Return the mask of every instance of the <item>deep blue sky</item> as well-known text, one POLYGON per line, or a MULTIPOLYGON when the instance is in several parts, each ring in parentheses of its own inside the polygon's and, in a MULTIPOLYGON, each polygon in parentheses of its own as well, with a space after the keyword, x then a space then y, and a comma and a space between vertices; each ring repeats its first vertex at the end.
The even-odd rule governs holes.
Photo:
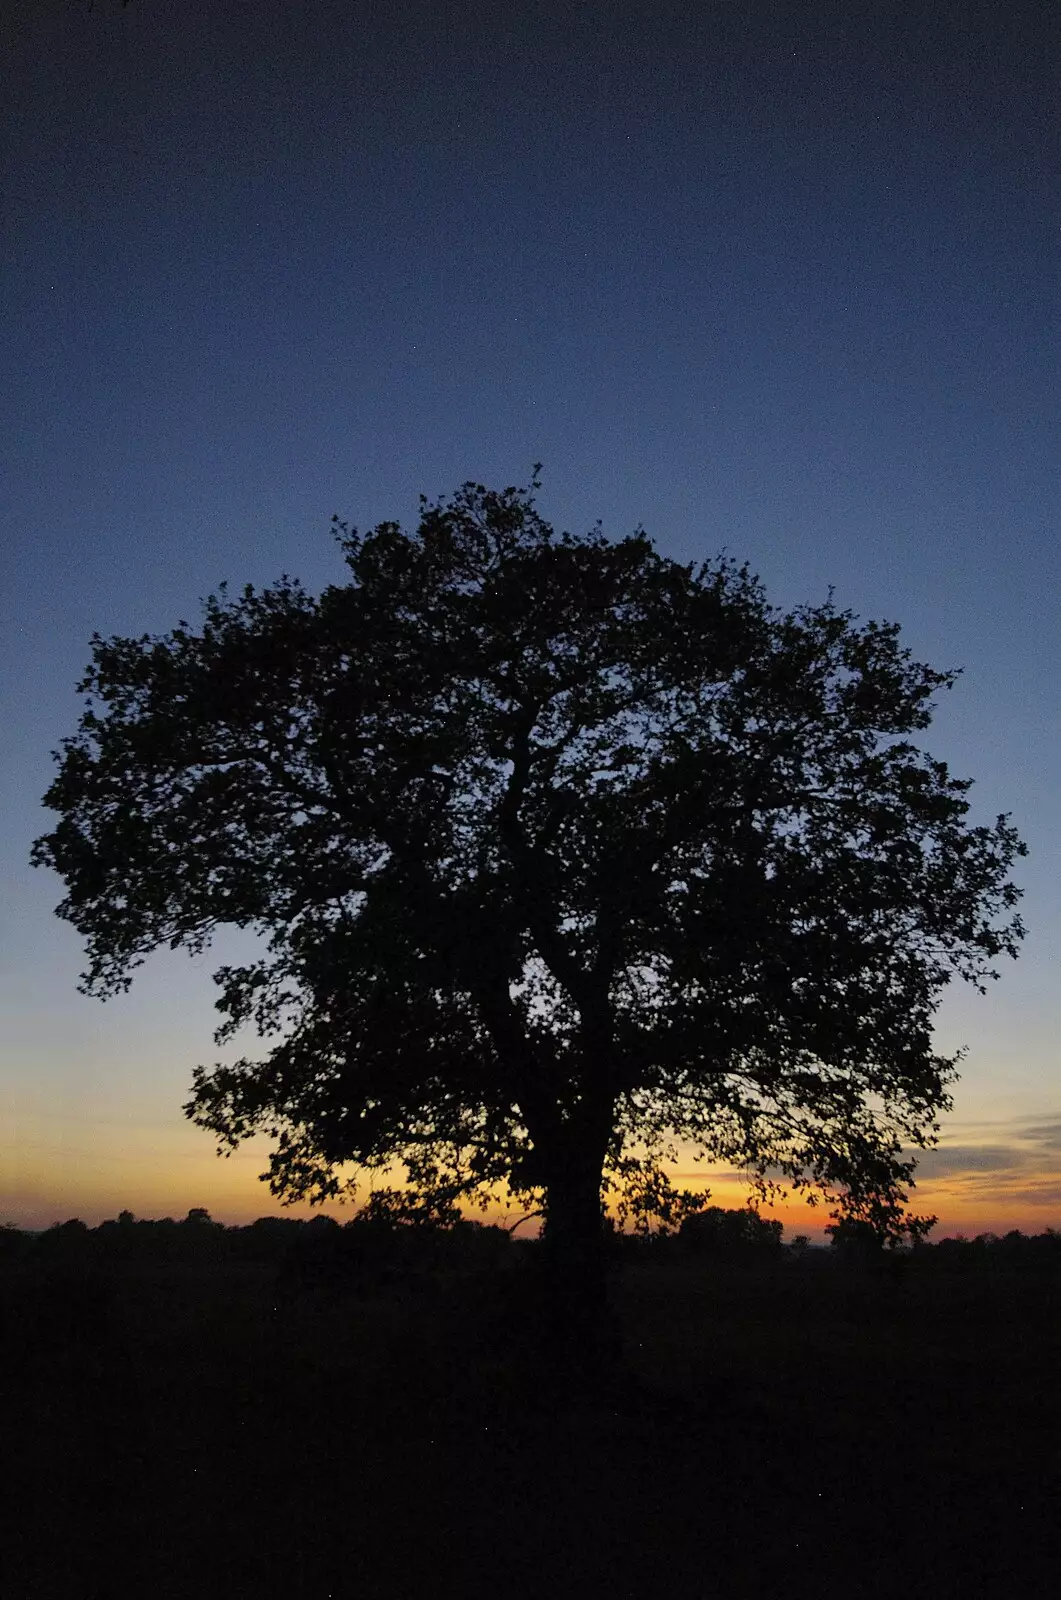
MULTIPOLYGON (((447 492, 469 476, 500 486, 544 461, 543 512, 558 524, 622 534, 642 522, 664 551, 687 560, 726 548, 754 564, 778 602, 821 599, 830 583, 845 606, 901 621, 917 654, 967 672, 942 709, 932 747, 978 781, 973 806, 986 819, 1011 809, 1029 842, 1026 954, 985 1000, 956 994, 941 1014, 941 1043, 970 1045, 968 1073, 950 1130, 953 1213, 991 1219, 1026 1202, 1030 1219, 1061 1221, 1061 1003, 1056 998, 1061 807, 1058 487, 1061 31, 1052 5, 570 3, 449 0, 363 5, 316 0, 114 0, 35 0, 18 7, 8 50, 4 110, 3 721, 3 1082, 10 1113, 0 1144, 0 1211, 22 1217, 115 1210, 210 1203, 210 1142, 179 1118, 194 1061, 212 1058, 210 964, 159 959, 128 999, 104 1008, 75 996, 79 941, 50 916, 60 885, 25 865, 55 744, 73 728, 89 633, 168 629, 221 580, 265 582, 287 569, 316 586, 341 575, 328 519, 415 521, 417 494, 447 492)), ((245 1201, 216 1188, 219 1211, 267 1207, 243 1173, 245 1201)))

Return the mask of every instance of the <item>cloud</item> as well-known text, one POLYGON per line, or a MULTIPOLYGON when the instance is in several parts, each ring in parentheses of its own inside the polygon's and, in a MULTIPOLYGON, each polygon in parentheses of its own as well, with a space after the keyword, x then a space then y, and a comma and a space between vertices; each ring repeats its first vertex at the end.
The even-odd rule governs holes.
POLYGON ((1024 1116, 1008 1119, 955 1119, 947 1123, 948 1135, 962 1134, 971 1144, 983 1137, 993 1136, 1004 1142, 1034 1142, 1061 1143, 1061 1120, 1058 1112, 1054 1111, 1036 1116, 1024 1116))
MULTIPOLYGON (((1061 1225, 1061 1118, 1055 1110, 1038 1116, 982 1121, 963 1121, 950 1124, 939 1147, 927 1150, 906 1149, 904 1156, 916 1161, 911 1202, 913 1209, 938 1212, 947 1227, 962 1226, 969 1217, 979 1218, 984 1226, 1004 1232, 1007 1227, 1036 1228, 1061 1225)), ((741 1187, 744 1200, 751 1195, 746 1174, 729 1169, 684 1170, 670 1174, 676 1184, 705 1184, 714 1191, 715 1204, 739 1204, 734 1188, 741 1187)))
POLYGON ((939 1167, 925 1173, 915 1192, 917 1200, 941 1211, 957 1208, 960 1213, 1012 1212, 1015 1207, 1025 1210, 1046 1210, 1054 1214, 1045 1220, 1053 1225, 1061 1214, 1061 1161, 1044 1165, 1040 1154, 1016 1146, 975 1152, 963 1150, 928 1152, 941 1158, 939 1167), (975 1159, 976 1155, 993 1158, 980 1164, 975 1159), (958 1160, 948 1164, 946 1157, 954 1154, 958 1160), (963 1164, 965 1155, 974 1158, 963 1164))
POLYGON ((1040 1174, 1051 1183, 1056 1181, 1053 1176, 1061 1166, 1061 1122, 1054 1113, 1036 1118, 989 1124, 963 1124, 960 1130, 966 1133, 966 1142, 948 1143, 946 1138, 936 1149, 906 1152, 917 1161, 916 1179, 930 1181, 974 1175, 992 1176, 999 1180, 1040 1174), (974 1126, 994 1136, 991 1142, 968 1138, 968 1132, 974 1126))
POLYGON ((684 1172, 674 1172, 669 1175, 673 1182, 706 1182, 711 1183, 734 1182, 748 1183, 748 1173, 737 1170, 724 1170, 711 1168, 705 1164, 702 1169, 684 1172))
POLYGON ((917 1160, 915 1179, 940 1179, 962 1173, 972 1172, 988 1174, 1027 1169, 1035 1165, 1033 1153, 1014 1145, 973 1146, 945 1146, 925 1151, 910 1152, 917 1160))
POLYGON ((1020 1136, 1025 1140, 1041 1149, 1049 1150, 1061 1157, 1061 1121, 1050 1119, 1037 1119, 1025 1125, 1020 1136))

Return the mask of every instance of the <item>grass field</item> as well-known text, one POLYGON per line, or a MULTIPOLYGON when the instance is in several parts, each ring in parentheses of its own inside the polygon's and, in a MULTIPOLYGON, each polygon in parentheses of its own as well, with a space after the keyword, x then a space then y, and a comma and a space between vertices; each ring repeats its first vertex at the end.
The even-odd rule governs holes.
POLYGON ((7 1600, 193 1600, 197 1597, 401 1597, 442 1595, 729 1596, 1055 1596, 1061 1593, 1061 1285, 1058 1275, 912 1273, 899 1282, 787 1261, 746 1271, 674 1263, 625 1267, 614 1290, 635 1382, 619 1405, 558 1407, 528 1388, 519 1289, 485 1278, 407 1283, 365 1294, 328 1290, 278 1297, 274 1270, 255 1266, 8 1270, 0 1284, 5 1524, 0 1550, 0 1594, 7 1600))

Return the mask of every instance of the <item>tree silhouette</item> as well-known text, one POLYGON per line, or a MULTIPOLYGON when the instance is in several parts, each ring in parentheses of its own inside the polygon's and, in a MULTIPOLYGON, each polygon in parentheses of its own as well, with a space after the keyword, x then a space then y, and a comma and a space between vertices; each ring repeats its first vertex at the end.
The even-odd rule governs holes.
POLYGON ((689 1216, 683 1220, 678 1235, 680 1243, 687 1254, 718 1259, 767 1258, 781 1256, 783 1225, 777 1220, 761 1218, 752 1208, 729 1210, 709 1206, 698 1215, 689 1216))
POLYGON ((902 1148, 931 1143, 956 1062, 932 1051, 930 1021, 940 991, 954 973, 982 987, 999 953, 1015 954, 1022 931, 1007 870, 1024 848, 1004 815, 989 827, 968 824, 968 785, 912 742, 955 675, 912 661, 893 624, 863 624, 828 601, 784 613, 769 605, 757 578, 726 559, 688 567, 661 556, 641 529, 621 540, 556 532, 539 517, 531 490, 466 484, 450 501, 422 502, 416 533, 387 521, 365 535, 334 519, 349 578, 315 598, 287 575, 269 589, 208 597, 201 622, 160 637, 93 639, 80 731, 64 742, 46 802, 61 818, 33 854, 62 875, 69 891, 58 912, 87 938, 86 991, 104 996, 127 987, 134 969, 160 945, 201 951, 222 924, 257 930, 268 942, 261 959, 217 971, 222 1041, 247 1022, 274 1043, 263 1059, 196 1069, 188 1115, 230 1148, 260 1129, 275 1138, 268 1177, 277 1196, 321 1200, 340 1192, 344 1165, 405 1164, 412 1213, 433 1219, 503 1183, 527 1205, 541 1206, 562 1324, 590 1337, 576 1310, 600 1302, 602 1187, 619 1187, 677 1221, 683 1208, 659 1170, 675 1139, 751 1171, 765 1189, 777 1178, 838 1197, 839 1214, 899 1233, 912 1166, 902 1148))

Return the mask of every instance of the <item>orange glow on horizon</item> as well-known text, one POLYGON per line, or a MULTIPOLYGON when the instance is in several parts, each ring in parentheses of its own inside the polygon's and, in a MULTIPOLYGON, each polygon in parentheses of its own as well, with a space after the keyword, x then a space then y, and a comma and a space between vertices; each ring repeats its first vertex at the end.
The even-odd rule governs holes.
MULTIPOLYGON (((171 1161, 162 1160, 163 1151, 120 1155, 50 1152, 47 1160, 28 1148, 18 1153, 15 1169, 0 1188, 0 1222, 37 1230, 76 1216, 92 1227, 126 1209, 143 1218, 184 1217, 192 1207, 202 1206, 225 1225, 245 1225, 264 1215, 282 1215, 307 1218, 324 1212, 343 1222, 350 1220, 371 1190, 364 1182, 353 1199, 313 1208, 305 1202, 285 1207, 258 1178, 265 1165, 264 1147, 240 1149, 227 1160, 218 1160, 209 1145, 198 1141, 190 1149, 170 1150, 171 1161)), ((1061 1172, 1023 1174, 1019 1186, 1004 1174, 978 1173, 924 1181, 911 1191, 909 1208, 913 1214, 939 1216, 930 1241, 957 1234, 1002 1233, 1015 1229, 1030 1235, 1061 1226, 1061 1172)), ((731 1172, 714 1173, 675 1175, 676 1186, 710 1190, 709 1205, 737 1210, 752 1202, 763 1216, 782 1222, 786 1242, 800 1233, 820 1242, 831 1219, 826 1201, 813 1206, 797 1195, 767 1206, 754 1200, 747 1183, 731 1172)), ((514 1202, 506 1211, 500 1200, 484 1212, 467 1207, 468 1219, 511 1226, 523 1212, 514 1202)), ((530 1219, 518 1230, 523 1237, 532 1236, 540 1224, 530 1219)), ((380 1175, 377 1184, 395 1181, 380 1175)))
MULTIPOLYGON (((218 1159, 212 1139, 178 1117, 149 1118, 126 1112, 96 1119, 57 1117, 43 1106, 10 1118, 0 1150, 0 1221, 36 1230, 77 1216, 91 1227, 127 1208, 141 1218, 184 1217, 192 1207, 204 1206, 218 1222, 243 1225, 265 1215, 313 1216, 322 1210, 346 1222, 364 1202, 372 1186, 363 1178, 353 1200, 314 1208, 304 1203, 285 1208, 260 1179, 272 1148, 265 1136, 251 1139, 225 1159, 218 1159)), ((910 1211, 940 1218, 929 1239, 1017 1229, 1031 1235, 1061 1225, 1061 1170, 1057 1140, 1061 1119, 1050 1117, 1012 1127, 985 1124, 928 1154, 924 1176, 910 1192, 910 1211)), ((734 1170, 699 1167, 686 1156, 686 1164, 667 1171, 676 1189, 710 1190, 709 1204, 729 1209, 743 1208, 752 1196, 748 1182, 734 1170)), ((772 1206, 759 1205, 762 1215, 782 1221, 786 1241, 801 1233, 820 1241, 830 1221, 828 1204, 809 1205, 801 1196, 792 1195, 772 1206)), ((500 1201, 483 1213, 468 1207, 469 1218, 511 1226, 522 1213, 514 1204, 506 1211, 500 1201)), ((374 1185, 398 1184, 397 1175, 376 1174, 374 1185)), ((521 1234, 534 1233, 536 1222, 524 1223, 521 1234)))

